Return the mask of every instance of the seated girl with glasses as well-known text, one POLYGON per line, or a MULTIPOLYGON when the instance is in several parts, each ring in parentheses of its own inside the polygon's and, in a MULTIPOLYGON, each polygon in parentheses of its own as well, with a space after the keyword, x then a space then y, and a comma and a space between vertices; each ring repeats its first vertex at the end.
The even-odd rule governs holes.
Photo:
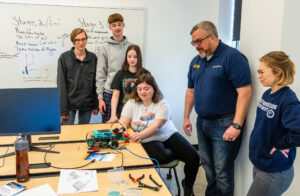
POLYGON ((164 99, 153 77, 149 74, 143 74, 138 77, 135 83, 135 87, 130 100, 125 105, 121 114, 120 123, 126 127, 131 126, 134 132, 130 137, 131 141, 136 142, 140 142, 150 157, 158 160, 159 164, 164 164, 170 162, 175 159, 179 159, 185 163, 184 170, 185 175, 184 184, 184 195, 187 196, 193 195, 193 187, 196 177, 199 165, 199 157, 196 150, 183 136, 179 134, 173 122, 171 121, 170 116, 169 107, 167 103, 164 99))

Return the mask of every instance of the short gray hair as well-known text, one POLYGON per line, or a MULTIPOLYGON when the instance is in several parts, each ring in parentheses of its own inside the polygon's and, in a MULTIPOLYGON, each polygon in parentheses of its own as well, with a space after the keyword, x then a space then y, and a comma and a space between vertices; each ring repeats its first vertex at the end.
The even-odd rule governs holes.
POLYGON ((199 23, 194 26, 191 31, 190 34, 191 36, 196 30, 201 29, 203 29, 205 31, 209 34, 213 34, 217 37, 218 37, 218 33, 216 28, 214 24, 212 22, 208 21, 203 21, 199 23))

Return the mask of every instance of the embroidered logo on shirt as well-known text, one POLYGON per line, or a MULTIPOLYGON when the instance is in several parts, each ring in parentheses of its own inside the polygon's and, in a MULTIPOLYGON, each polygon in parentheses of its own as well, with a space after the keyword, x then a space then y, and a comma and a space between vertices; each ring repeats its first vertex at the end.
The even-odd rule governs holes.
POLYGON ((213 65, 212 68, 222 68, 222 65, 213 65))
POLYGON ((193 67, 197 69, 201 68, 200 67, 200 65, 198 64, 194 64, 194 66, 193 67))
POLYGON ((267 102, 265 102, 262 98, 259 102, 258 107, 264 111, 266 112, 266 116, 269 118, 273 118, 275 114, 274 110, 278 109, 277 108, 277 105, 267 102))

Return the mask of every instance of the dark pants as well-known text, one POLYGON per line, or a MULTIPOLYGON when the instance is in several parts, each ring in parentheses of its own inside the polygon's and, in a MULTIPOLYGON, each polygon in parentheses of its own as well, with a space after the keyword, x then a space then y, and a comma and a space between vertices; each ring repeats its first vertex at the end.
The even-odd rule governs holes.
POLYGON ((146 143, 142 143, 144 148, 150 157, 158 160, 159 164, 164 164, 170 162, 175 159, 177 159, 185 163, 184 169, 185 179, 185 187, 192 189, 196 178, 199 166, 199 157, 198 153, 194 147, 181 135, 177 131, 167 140, 163 142, 155 141, 150 142, 146 143))
POLYGON ((197 131, 199 151, 200 158, 201 162, 206 174, 207 184, 206 192, 206 196, 233 196, 234 190, 234 161, 236 157, 240 147, 241 143, 241 135, 233 142, 223 140, 223 135, 226 130, 231 124, 233 120, 233 117, 222 118, 214 120, 210 120, 204 119, 198 116, 197 121, 197 131))
POLYGON ((105 112, 103 116, 102 114, 102 123, 105 123, 110 120, 111 114, 111 102, 112 94, 104 92, 103 95, 103 99, 105 103, 106 107, 106 111, 105 112))
POLYGON ((65 120, 65 119, 62 120, 62 124, 65 125, 73 125, 75 121, 76 112, 78 111, 78 124, 88 124, 90 123, 90 119, 92 114, 92 110, 73 110, 69 111, 69 118, 65 120))

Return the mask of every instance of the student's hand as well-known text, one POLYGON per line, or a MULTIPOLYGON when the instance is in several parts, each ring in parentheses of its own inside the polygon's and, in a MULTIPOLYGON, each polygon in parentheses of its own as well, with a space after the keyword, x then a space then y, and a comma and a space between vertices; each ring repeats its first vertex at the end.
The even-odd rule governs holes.
POLYGON ((117 122, 118 120, 117 116, 111 116, 110 120, 105 123, 108 123, 109 124, 117 122))
POLYGON ((135 132, 130 136, 130 140, 134 142, 140 142, 142 139, 141 133, 139 132, 135 132))
POLYGON ((99 111, 98 109, 93 109, 92 112, 93 115, 97 115, 99 111))
POLYGON ((65 120, 69 119, 69 115, 61 115, 61 118, 65 120))
MULTIPOLYGON (((284 150, 279 150, 287 159, 288 157, 289 149, 282 149, 284 150)), ((270 152, 271 155, 273 155, 277 149, 274 147, 273 147, 270 152)))
POLYGON ((191 136, 192 130, 192 125, 190 119, 184 119, 183 127, 185 132, 187 136, 191 136))
POLYGON ((240 129, 235 129, 232 125, 230 126, 229 126, 223 135, 223 140, 232 142, 236 140, 239 135, 240 135, 241 131, 240 129))
POLYGON ((106 105, 103 99, 99 99, 99 109, 102 115, 104 115, 104 114, 106 110, 106 105))

